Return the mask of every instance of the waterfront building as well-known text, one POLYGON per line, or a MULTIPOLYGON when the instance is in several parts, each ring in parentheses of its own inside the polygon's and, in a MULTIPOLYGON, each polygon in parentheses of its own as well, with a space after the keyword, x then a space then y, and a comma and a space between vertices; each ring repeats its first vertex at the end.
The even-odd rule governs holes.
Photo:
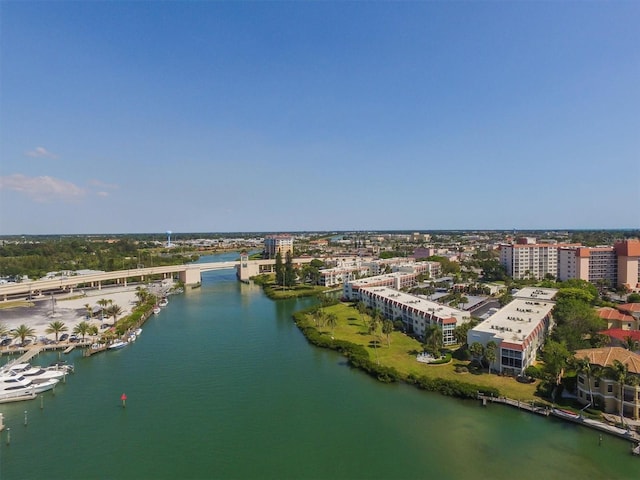
POLYGON ((492 340, 497 346, 496 361, 491 365, 491 369, 507 375, 519 375, 530 365, 535 361, 537 352, 542 345, 552 324, 552 310, 555 304, 554 300, 557 290, 546 288, 526 287, 515 293, 512 301, 468 332, 467 337, 468 346, 477 341, 485 347, 492 340))
POLYGON ((385 318, 394 321, 400 319, 408 331, 423 339, 427 327, 431 325, 438 325, 443 331, 443 345, 454 345, 456 341, 453 333, 456 326, 469 322, 471 318, 468 312, 433 302, 417 296, 401 292, 392 288, 381 286, 374 287, 363 287, 358 290, 359 300, 363 302, 367 307, 379 310, 385 318))
POLYGON ((293 255, 293 249, 294 241, 293 236, 287 235, 270 235, 265 237, 264 242, 264 257, 270 259, 274 259, 279 252, 284 260, 288 251, 293 255))
POLYGON ((577 377, 577 400, 584 405, 591 403, 597 407, 602 409, 605 413, 620 414, 620 408, 622 402, 624 417, 636 420, 640 418, 640 387, 637 382, 629 382, 629 378, 635 376, 640 377, 640 355, 619 347, 607 347, 603 348, 577 350, 574 357, 578 360, 586 358, 591 366, 591 372, 594 372, 594 367, 600 368, 600 374, 580 372, 577 377), (627 382, 621 386, 611 369, 608 376, 607 370, 613 367, 616 360, 627 367, 627 382))

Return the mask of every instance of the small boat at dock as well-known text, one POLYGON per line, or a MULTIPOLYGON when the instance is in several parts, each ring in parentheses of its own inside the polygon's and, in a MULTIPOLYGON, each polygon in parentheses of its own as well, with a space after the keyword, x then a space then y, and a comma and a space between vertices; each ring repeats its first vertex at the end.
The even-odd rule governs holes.
POLYGON ((121 341, 117 341, 106 347, 111 350, 115 350, 120 349, 128 345, 128 342, 121 341))
POLYGON ((559 417, 574 420, 579 420, 581 417, 581 415, 572 411, 568 410, 553 408, 552 411, 553 414, 559 417))

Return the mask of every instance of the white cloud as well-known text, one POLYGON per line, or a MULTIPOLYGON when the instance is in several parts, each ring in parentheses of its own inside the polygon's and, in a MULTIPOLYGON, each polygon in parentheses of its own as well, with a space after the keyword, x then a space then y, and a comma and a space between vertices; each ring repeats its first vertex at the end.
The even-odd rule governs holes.
POLYGON ((46 148, 42 147, 36 147, 35 149, 25 152, 25 155, 36 158, 44 158, 57 159, 58 155, 54 153, 47 150, 46 148))
POLYGON ((0 189, 4 189, 19 192, 36 201, 45 203, 57 200, 71 200, 85 195, 85 190, 70 182, 48 176, 30 177, 20 174, 15 174, 8 176, 0 177, 0 189))
POLYGON ((114 190, 119 189, 119 186, 115 184, 109 184, 101 181, 99 180, 93 179, 88 182, 90 186, 92 186, 109 190, 114 190))
POLYGON ((108 192, 102 191, 100 191, 96 193, 98 196, 102 197, 106 197, 110 195, 110 193, 108 192))

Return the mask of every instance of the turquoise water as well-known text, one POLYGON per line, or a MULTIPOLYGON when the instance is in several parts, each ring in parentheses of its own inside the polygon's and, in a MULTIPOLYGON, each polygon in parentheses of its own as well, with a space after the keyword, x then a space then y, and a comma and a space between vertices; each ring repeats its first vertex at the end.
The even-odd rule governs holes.
MULTIPOLYGON (((68 479, 72 478, 155 479, 209 478, 238 479, 300 479, 547 478, 640 478, 640 459, 630 456, 628 443, 606 435, 598 446, 598 433, 560 421, 546 419, 496 405, 485 407, 419 391, 406 385, 383 385, 348 367, 340 355, 310 346, 294 325, 290 315, 312 300, 270 301, 258 287, 238 283, 232 271, 205 273, 201 287, 170 298, 170 305, 144 325, 144 332, 136 343, 116 352, 105 352, 86 359, 75 353, 71 358, 77 370, 64 384, 45 394, 43 410, 38 400, 0 406, 12 436, 8 446, 6 429, 0 440, 0 479, 68 479), (122 408, 120 395, 127 394, 126 408, 122 408)), ((53 354, 39 358, 44 365, 58 355, 53 354)), ((221 255, 219 260, 234 259, 236 255, 221 255)))

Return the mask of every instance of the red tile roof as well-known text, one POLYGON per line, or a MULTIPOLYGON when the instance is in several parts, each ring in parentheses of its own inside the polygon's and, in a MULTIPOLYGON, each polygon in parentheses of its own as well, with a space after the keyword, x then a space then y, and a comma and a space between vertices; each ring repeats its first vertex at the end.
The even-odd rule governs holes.
POLYGON ((599 316, 599 317, 605 320, 630 321, 634 321, 634 318, 632 316, 622 313, 616 309, 609 307, 603 307, 596 310, 599 316))
POLYGON ((603 348, 578 350, 575 354, 575 359, 588 358, 591 364, 599 365, 604 367, 613 365, 614 360, 618 360, 623 364, 627 365, 629 373, 640 374, 640 355, 634 353, 620 347, 607 347, 603 348))
POLYGON ((620 305, 619 304, 618 309, 624 312, 632 313, 633 312, 640 312, 640 303, 628 303, 626 304, 620 305))
POLYGON ((609 330, 600 331, 599 333, 619 340, 624 341, 626 337, 630 337, 636 341, 640 342, 640 331, 631 330, 615 329, 607 329, 609 330))

